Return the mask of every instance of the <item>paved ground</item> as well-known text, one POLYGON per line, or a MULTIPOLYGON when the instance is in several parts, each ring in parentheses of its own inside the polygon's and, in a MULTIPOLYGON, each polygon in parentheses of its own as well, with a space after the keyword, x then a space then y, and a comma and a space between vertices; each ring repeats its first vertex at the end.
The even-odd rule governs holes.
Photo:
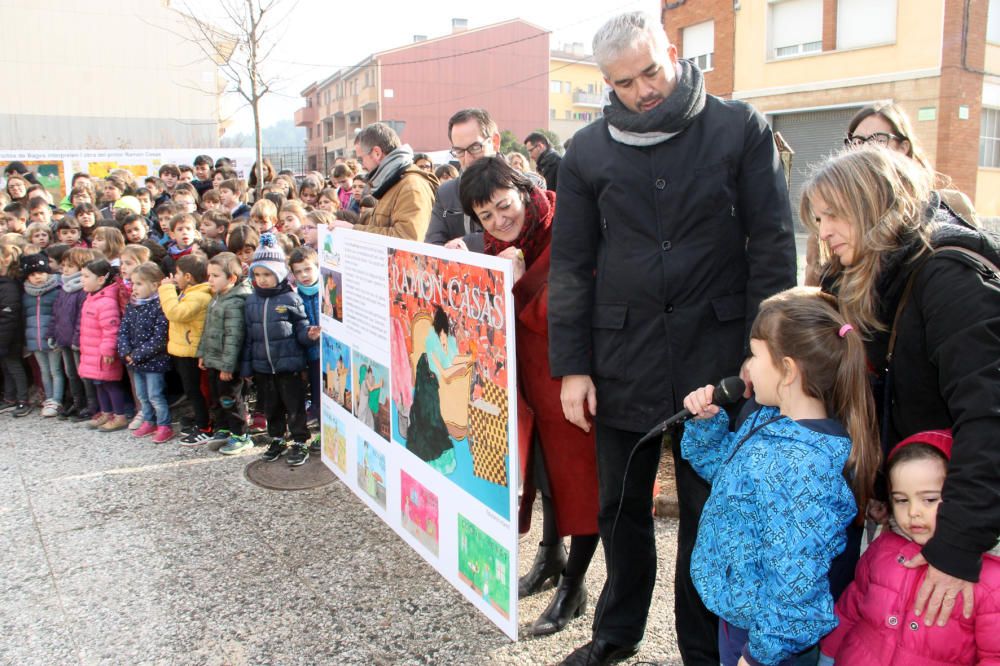
MULTIPOLYGON (((268 491, 250 484, 242 474, 249 457, 225 458, 209 450, 186 451, 173 444, 157 446, 122 433, 98 434, 79 426, 32 415, 21 420, 0 414, 0 664, 548 664, 588 639, 592 610, 555 637, 511 643, 339 483, 300 493, 268 491)), ((673 626, 671 586, 676 525, 672 520, 657 520, 657 544, 662 560, 646 642, 639 658, 678 663, 673 626)), ((549 592, 519 603, 522 626, 531 622, 547 604, 549 592)), ((523 538, 519 557, 523 573, 531 562, 540 521, 535 519, 535 531, 523 538)), ((594 599, 605 574, 599 554, 588 579, 594 599)))

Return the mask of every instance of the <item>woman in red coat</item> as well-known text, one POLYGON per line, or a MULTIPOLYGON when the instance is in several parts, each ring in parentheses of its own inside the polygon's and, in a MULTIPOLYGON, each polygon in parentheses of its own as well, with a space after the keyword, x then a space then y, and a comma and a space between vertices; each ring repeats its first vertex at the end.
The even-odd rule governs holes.
POLYGON ((555 193, 539 189, 500 157, 483 158, 466 169, 460 182, 460 199, 466 213, 483 224, 485 252, 513 261, 517 353, 519 440, 524 488, 519 516, 521 532, 527 531, 536 488, 542 491, 543 539, 531 571, 519 581, 519 597, 540 592, 548 580, 559 581, 555 597, 528 633, 541 636, 562 630, 569 621, 586 611, 587 594, 583 579, 599 541, 596 461, 594 437, 565 420, 560 399, 560 381, 552 378, 549 367, 547 313, 551 225, 555 208, 555 193), (572 536, 568 559, 561 540, 566 534, 572 536))

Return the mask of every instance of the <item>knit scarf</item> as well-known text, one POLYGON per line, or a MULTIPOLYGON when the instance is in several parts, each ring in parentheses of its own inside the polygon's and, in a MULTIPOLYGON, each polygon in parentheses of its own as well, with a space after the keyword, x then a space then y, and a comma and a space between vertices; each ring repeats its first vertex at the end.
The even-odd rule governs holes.
POLYGON ((35 286, 25 280, 24 285, 25 293, 35 297, 43 295, 59 287, 60 283, 59 275, 55 274, 49 274, 47 281, 41 285, 35 286))
POLYGON ((677 80, 675 88, 668 97, 655 107, 646 112, 638 113, 627 108, 612 90, 609 96, 610 103, 604 107, 604 114, 608 121, 609 133, 614 140, 627 145, 638 146, 649 146, 661 143, 682 132, 704 108, 706 99, 703 74, 695 65, 686 60, 679 60, 677 67, 677 80))
POLYGON ((413 150, 408 144, 404 144, 388 154, 370 176, 369 182, 374 198, 379 199, 400 180, 403 171, 413 163, 413 150))
POLYGON ((139 298, 135 296, 134 291, 130 299, 131 303, 137 306, 140 306, 159 302, 159 298, 158 294, 154 294, 147 298, 139 298))
POLYGON ((300 283, 296 285, 299 292, 308 296, 315 296, 318 292, 320 283, 318 279, 313 285, 309 286, 300 283))
POLYGON ((519 248, 524 255, 526 269, 530 267, 549 245, 551 238, 551 225, 555 210, 555 192, 536 188, 532 190, 525 203, 524 224, 517 238, 511 241, 503 241, 496 238, 488 232, 484 233, 485 254, 496 256, 509 247, 519 248))
POLYGON ((169 245, 166 248, 169 254, 175 259, 189 254, 192 252, 195 246, 193 245, 187 247, 183 249, 178 248, 175 244, 169 245))
POLYGON ((82 288, 82 271, 77 272, 63 277, 62 288, 66 293, 74 293, 80 291, 82 288))

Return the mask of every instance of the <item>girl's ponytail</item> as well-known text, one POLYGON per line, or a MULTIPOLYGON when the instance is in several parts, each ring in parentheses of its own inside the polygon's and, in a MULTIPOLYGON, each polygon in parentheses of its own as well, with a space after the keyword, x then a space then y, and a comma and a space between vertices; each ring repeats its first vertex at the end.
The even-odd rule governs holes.
POLYGON ((848 324, 842 324, 838 331, 843 351, 843 358, 837 369, 832 395, 833 408, 845 426, 851 438, 852 446, 845 470, 859 509, 859 520, 863 518, 868 501, 871 497, 875 480, 881 461, 881 456, 874 403, 867 374, 867 359, 862 337, 848 324))

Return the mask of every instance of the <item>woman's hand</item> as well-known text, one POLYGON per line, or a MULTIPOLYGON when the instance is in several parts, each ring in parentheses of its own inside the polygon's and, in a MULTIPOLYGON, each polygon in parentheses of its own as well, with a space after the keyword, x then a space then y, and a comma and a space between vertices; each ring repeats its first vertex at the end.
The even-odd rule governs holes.
POLYGON ((321 333, 321 328, 318 326, 309 326, 307 333, 309 340, 319 340, 321 333))
POLYGON ((220 371, 219 378, 223 381, 229 382, 233 380, 233 373, 226 371, 220 371))
POLYGON ((696 419, 705 419, 713 417, 719 412, 719 406, 712 404, 712 400, 714 389, 713 385, 707 385, 692 392, 685 398, 683 403, 686 409, 693 414, 696 419))
POLYGON ((517 282, 524 274, 526 269, 523 252, 518 248, 510 247, 499 253, 498 257, 512 260, 514 281, 517 282))
POLYGON ((444 244, 444 247, 448 249, 453 249, 465 251, 468 251, 468 247, 462 238, 457 238, 450 240, 444 244))
POLYGON ((913 613, 918 616, 926 611, 924 622, 925 626, 932 626, 937 619, 937 625, 941 627, 945 626, 956 604, 957 596, 961 594, 963 601, 963 614, 966 619, 972 618, 974 603, 974 587, 973 583, 951 576, 928 564, 922 554, 917 554, 914 558, 902 564, 908 568, 916 568, 927 565, 927 573, 917 595, 913 613))

